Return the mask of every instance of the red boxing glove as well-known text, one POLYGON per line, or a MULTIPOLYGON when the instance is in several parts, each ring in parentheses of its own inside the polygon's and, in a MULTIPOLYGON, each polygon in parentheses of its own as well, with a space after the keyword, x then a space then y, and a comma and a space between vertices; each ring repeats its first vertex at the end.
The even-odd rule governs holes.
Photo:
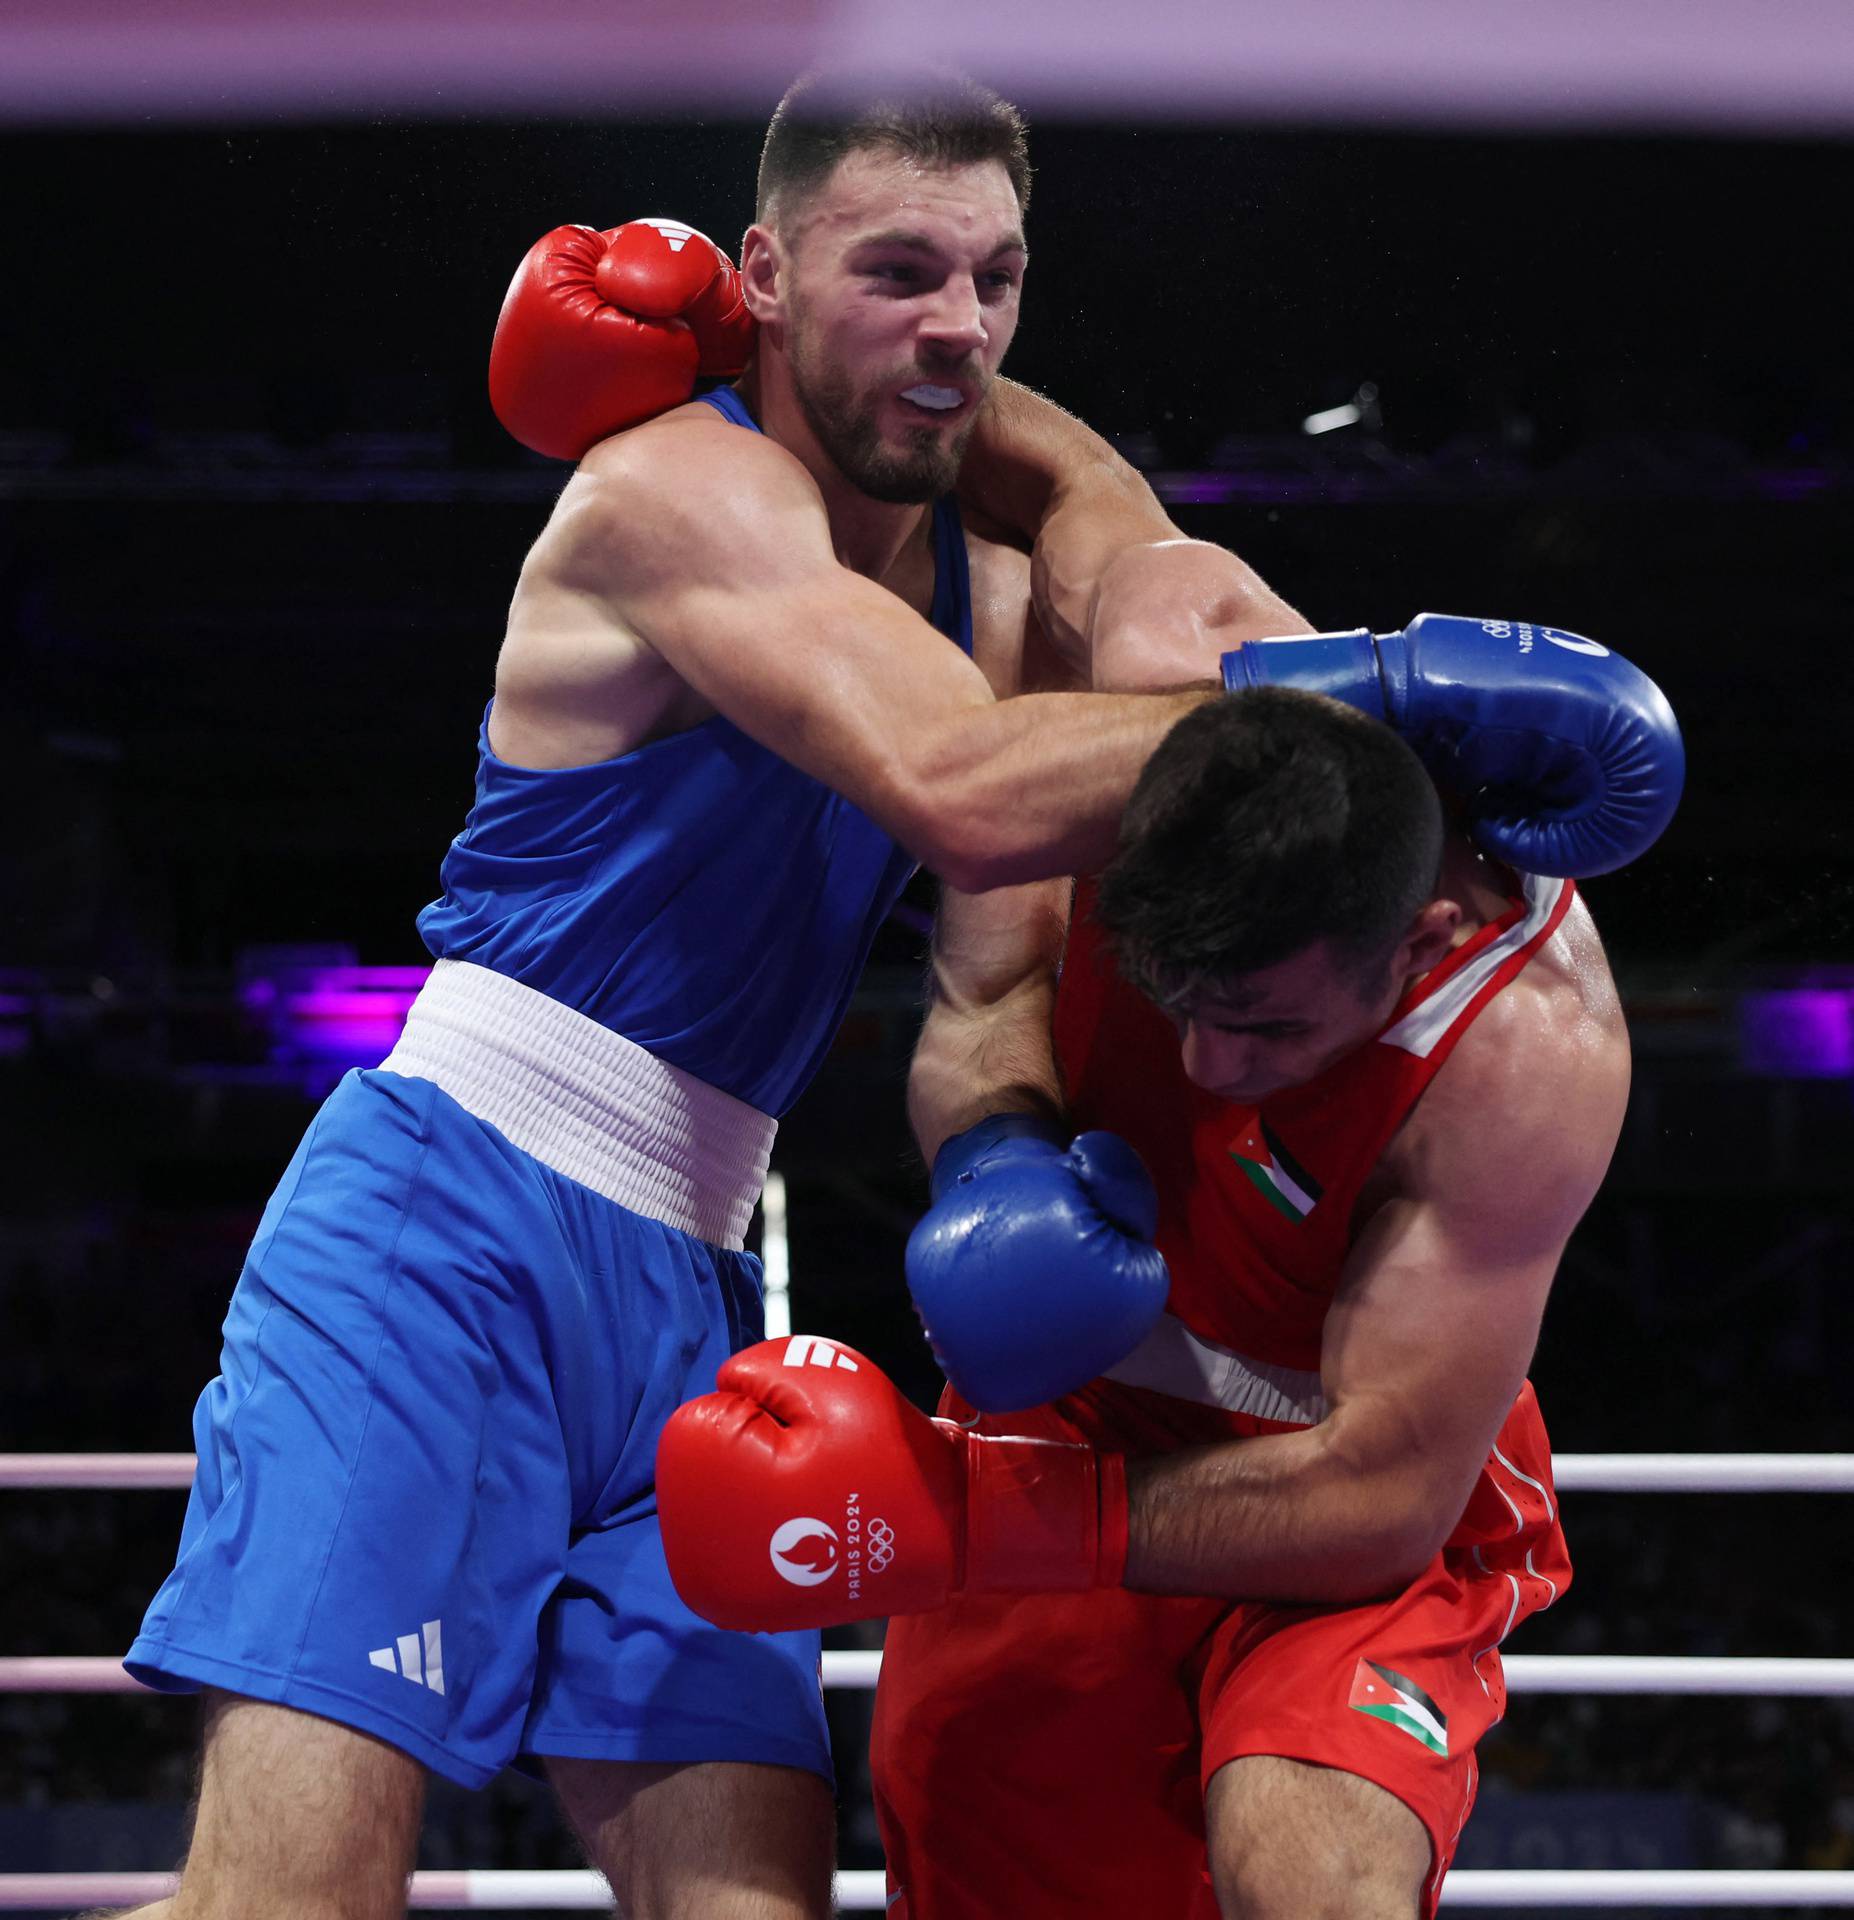
POLYGON ((801 1335, 748 1347, 720 1368, 717 1392, 681 1406, 666 1424, 657 1455, 658 1514, 669 1568, 678 1593, 695 1612, 722 1627, 755 1630, 819 1627, 938 1607, 960 1592, 1052 1592, 1118 1584, 1127 1558, 1127 1500, 1123 1457, 1057 1441, 979 1436, 919 1414, 869 1360, 830 1340, 801 1335))
POLYGON ((708 237, 677 221, 647 218, 602 232, 578 225, 559 226, 532 247, 508 288, 492 345, 489 374, 490 400, 500 422, 523 444, 554 458, 578 459, 598 440, 689 400, 698 377, 731 378, 744 368, 756 333, 734 264, 708 237))

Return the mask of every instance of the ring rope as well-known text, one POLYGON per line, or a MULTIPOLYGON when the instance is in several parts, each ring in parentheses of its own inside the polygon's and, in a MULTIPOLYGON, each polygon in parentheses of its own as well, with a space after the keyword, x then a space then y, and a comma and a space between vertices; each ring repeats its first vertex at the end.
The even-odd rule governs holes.
MULTIPOLYGON (((1817 1658, 1546 1655, 1507 1655, 1503 1664, 1510 1691, 1514 1693, 1824 1697, 1854 1697, 1854 1659, 1817 1658)), ((159 1693, 132 1678, 112 1656, 0 1656, 0 1694, 159 1693)), ((825 1688, 866 1691, 875 1687, 881 1664, 880 1650, 826 1650, 822 1657, 825 1688)))
MULTIPOLYGON (((1659 1870, 1462 1870, 1451 1873, 1442 1886, 1441 1905, 1466 1908, 1553 1907, 1854 1907, 1854 1872, 1818 1870, 1733 1871, 1669 1869, 1659 1870)), ((603 1877, 585 1870, 435 1870, 411 1875, 407 1905, 414 1910, 456 1911, 531 1908, 611 1912, 613 1898, 603 1877)), ((50 1909, 151 1902, 170 1896, 178 1885, 172 1873, 0 1874, 0 1910, 50 1909)), ((880 1870, 850 1870, 835 1875, 835 1904, 842 1911, 882 1911, 886 1905, 885 1875, 880 1870)))
MULTIPOLYGON (((1763 1493, 1770 1492, 1854 1492, 1854 1453, 1592 1453, 1554 1455, 1553 1475, 1558 1491, 1763 1493)), ((98 1490, 187 1489, 192 1484, 195 1456, 189 1453, 0 1453, 0 1489, 84 1488, 98 1490)))
MULTIPOLYGON (((1641 1871, 1456 1871, 1443 1883, 1442 1905, 1471 1908, 1854 1906, 1854 1873, 1816 1870, 1729 1871, 1680 1869, 1641 1871)), ((1514 1692, 1832 1696, 1854 1696, 1854 1660, 1733 1657, 1511 1655, 1503 1663, 1514 1692)), ((1559 1490, 1626 1492, 1854 1492, 1854 1454, 1642 1454, 1555 1455, 1552 1474, 1559 1490)), ((611 1893, 601 1876, 586 1871, 464 1870, 414 1873, 409 1884, 408 1907, 434 1911, 542 1909, 610 1911, 611 1893)), ((0 1454, 0 1488, 188 1489, 196 1463, 192 1454, 0 1454)), ((174 1892, 171 1873, 59 1874, 0 1874, 0 1911, 152 1902, 174 1892)), ((0 1657, 0 1692, 147 1692, 108 1656, 0 1657)), ((822 1679, 830 1687, 868 1689, 875 1686, 882 1656, 876 1649, 825 1652, 822 1679)), ((879 1871, 845 1871, 835 1876, 835 1902, 842 1911, 881 1911, 886 1907, 886 1877, 879 1871)))

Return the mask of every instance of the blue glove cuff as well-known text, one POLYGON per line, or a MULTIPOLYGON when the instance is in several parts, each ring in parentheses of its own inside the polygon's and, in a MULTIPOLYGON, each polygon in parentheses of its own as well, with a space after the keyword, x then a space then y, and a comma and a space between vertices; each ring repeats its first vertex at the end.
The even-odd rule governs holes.
POLYGON ((1012 1112, 990 1115, 964 1131, 948 1138, 937 1152, 930 1175, 930 1196, 936 1204, 961 1176, 969 1172, 984 1155, 1014 1140, 1042 1141, 1058 1151, 1066 1150, 1070 1131, 1064 1123, 1046 1114, 1012 1112))
POLYGON ((1222 679, 1227 692, 1267 685, 1287 685, 1328 695, 1382 720, 1388 717, 1386 692, 1381 677, 1376 640, 1368 628, 1344 632, 1254 641, 1221 655, 1222 679))

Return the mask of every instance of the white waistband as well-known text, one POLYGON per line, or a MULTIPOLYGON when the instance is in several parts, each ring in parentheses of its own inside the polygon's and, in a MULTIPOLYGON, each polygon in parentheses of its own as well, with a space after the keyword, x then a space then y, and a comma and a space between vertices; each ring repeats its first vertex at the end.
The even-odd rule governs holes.
POLYGON ((739 1250, 766 1174, 776 1121, 533 988, 475 964, 440 959, 410 1010, 403 1032, 381 1069, 433 1082, 467 1111, 546 1166, 631 1210, 724 1249, 739 1250))
POLYGON ((1166 1312, 1134 1352, 1106 1371, 1106 1379, 1272 1422, 1312 1425, 1324 1418, 1326 1408, 1319 1372, 1293 1369, 1250 1358, 1197 1335, 1177 1317, 1166 1312))

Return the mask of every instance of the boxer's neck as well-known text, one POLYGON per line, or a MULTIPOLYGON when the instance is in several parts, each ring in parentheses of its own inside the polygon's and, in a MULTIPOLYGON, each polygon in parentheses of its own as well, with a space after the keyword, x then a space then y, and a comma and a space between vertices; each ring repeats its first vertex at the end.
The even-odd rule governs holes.
POLYGON ((1436 897, 1456 901, 1462 914, 1450 946, 1457 948, 1509 909, 1511 876, 1506 868, 1482 855, 1464 838, 1452 834, 1446 839, 1436 897))
POLYGON ((924 503, 892 504, 876 500, 853 485, 823 448, 799 399, 782 356, 761 351, 738 384, 741 392, 763 433, 797 457, 818 486, 826 507, 833 549, 842 566, 873 580, 884 581, 911 542, 924 539, 932 508, 924 503))

